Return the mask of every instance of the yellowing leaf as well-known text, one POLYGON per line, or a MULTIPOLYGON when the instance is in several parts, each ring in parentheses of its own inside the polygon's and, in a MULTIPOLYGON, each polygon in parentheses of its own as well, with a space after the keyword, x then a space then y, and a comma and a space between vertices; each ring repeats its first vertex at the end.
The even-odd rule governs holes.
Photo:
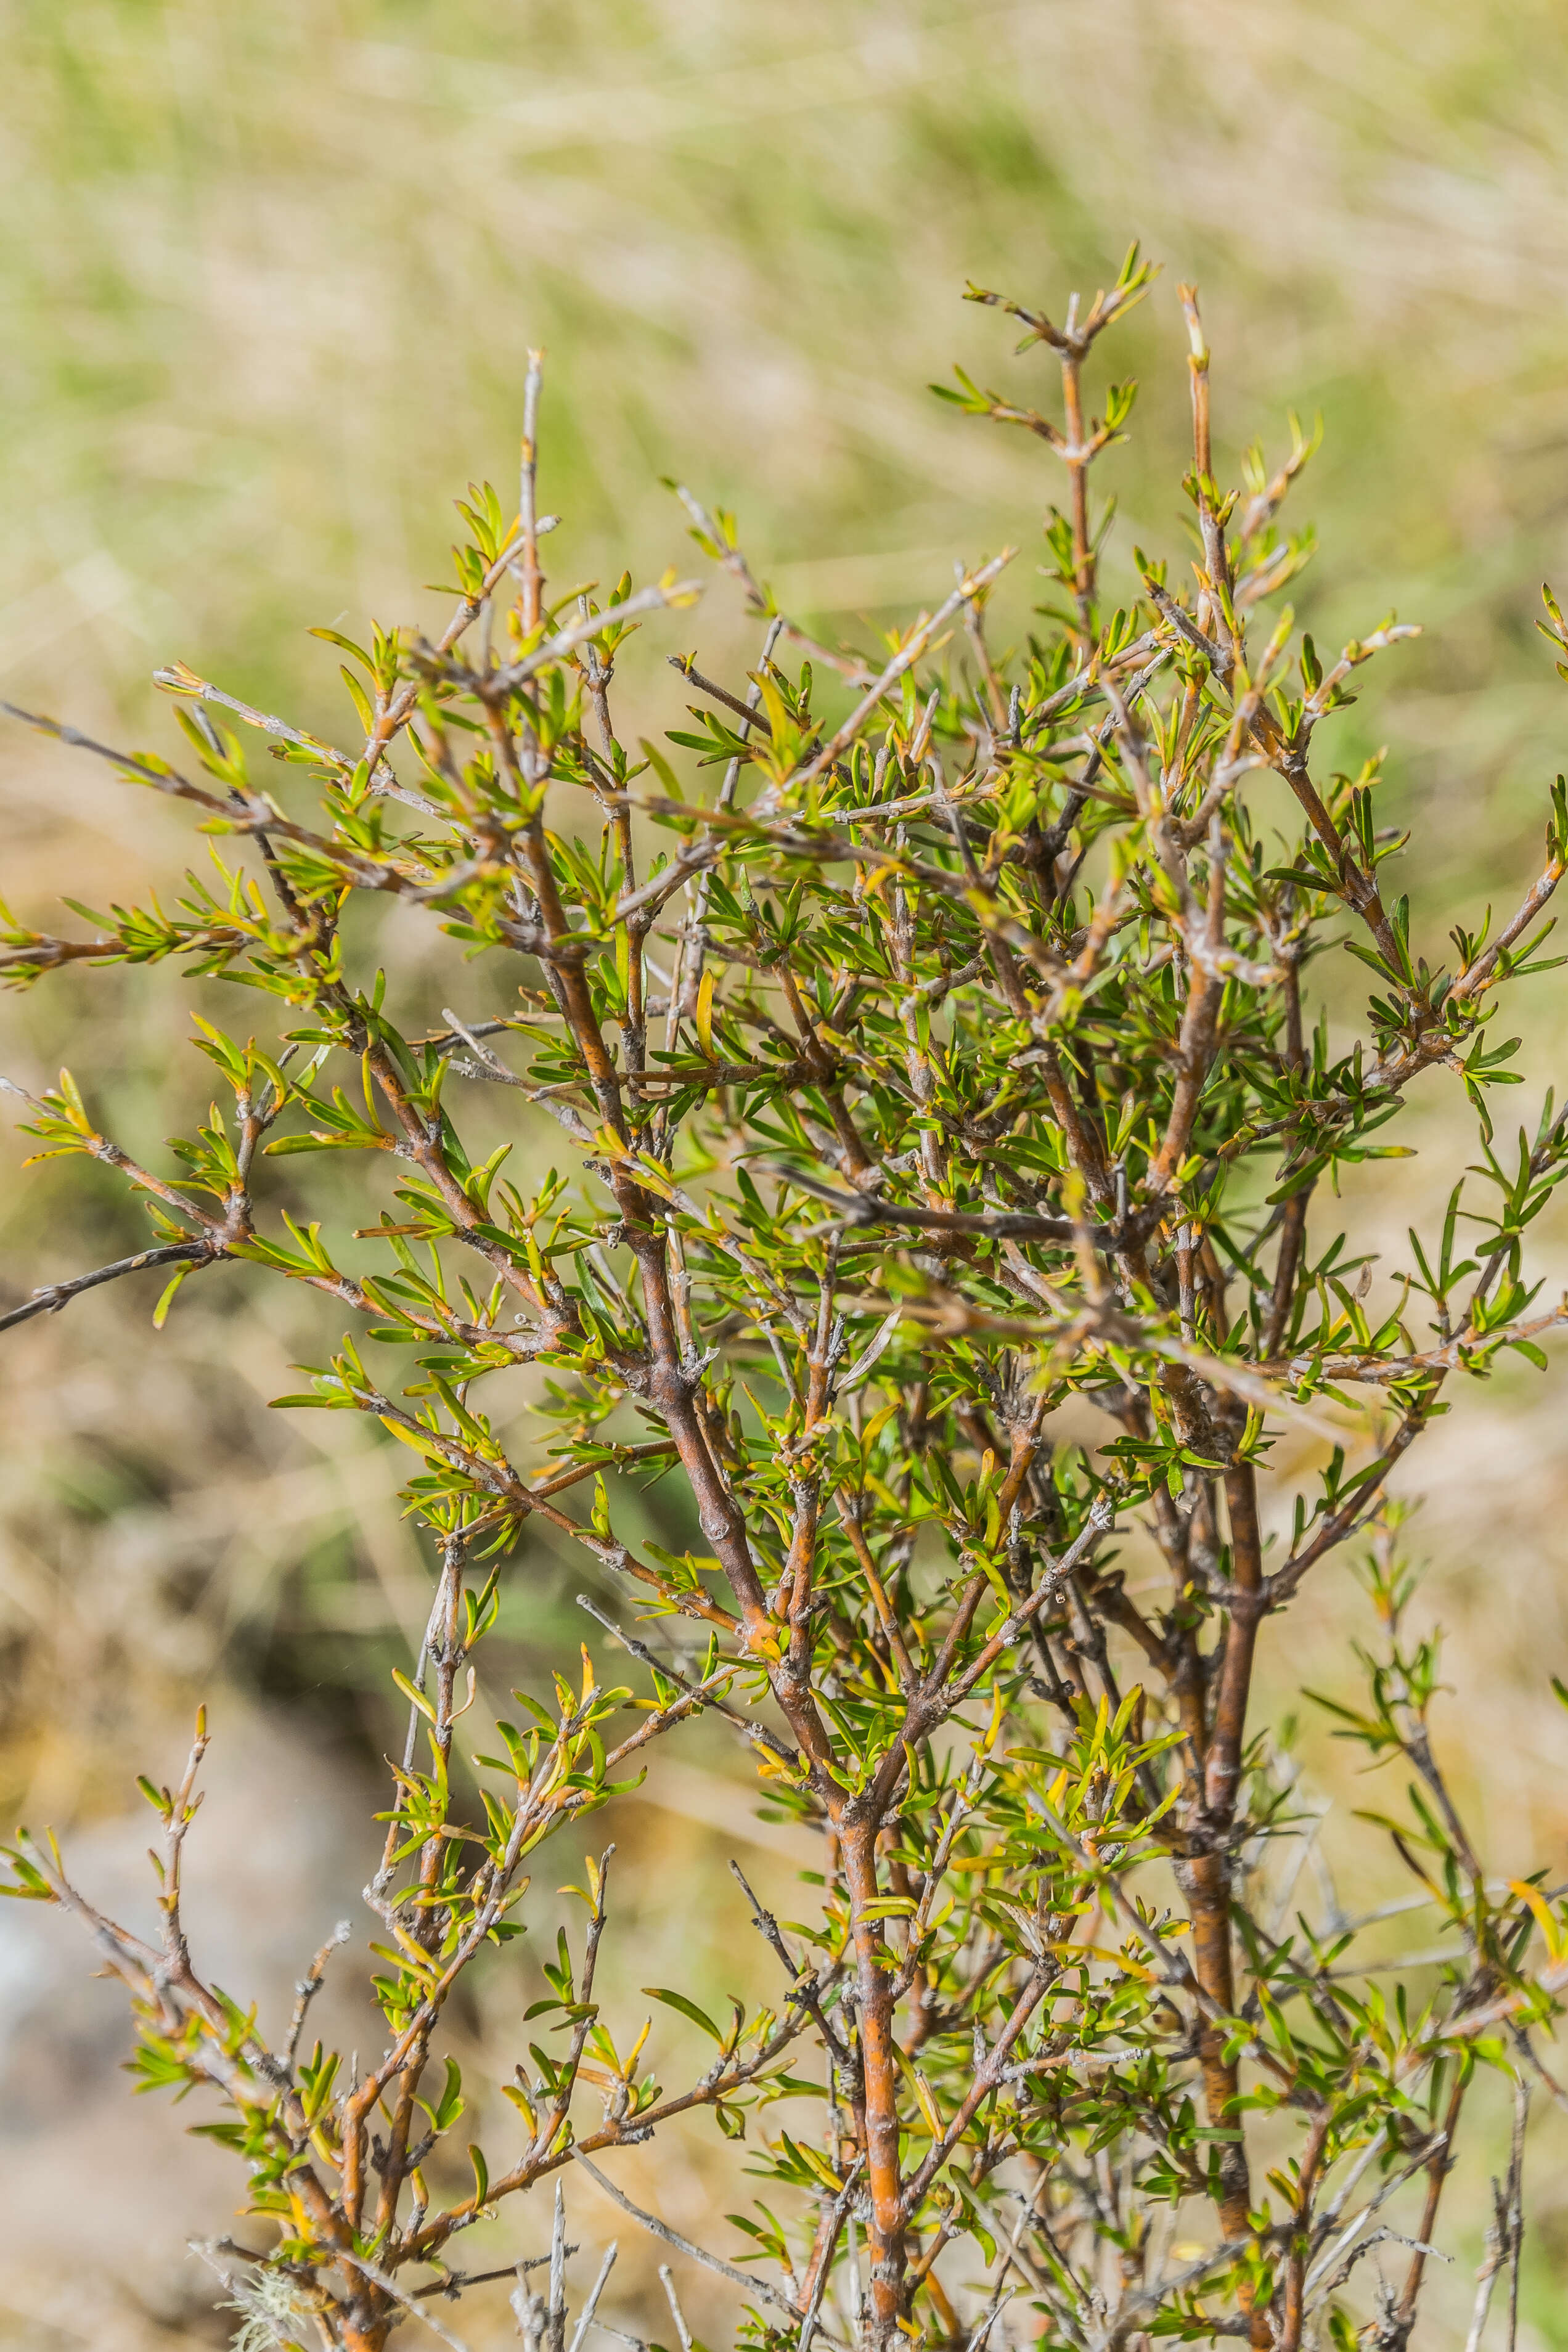
POLYGON ((706 1058, 711 1062, 717 1059, 712 1039, 712 1013, 715 982, 715 974, 711 968, 704 972, 699 990, 694 1013, 694 1021, 706 1058))
POLYGON ((153 1318, 153 1328, 157 1331, 163 1328, 175 1297, 182 1284, 194 1268, 187 1264, 178 1268, 163 1290, 156 1306, 153 1318))
POLYGON ((930 2084, 919 2069, 912 2069, 912 2077, 915 2095, 933 2139, 939 2140, 942 2137, 943 2126, 930 2084))
POLYGON ((1521 1881, 1510 1880, 1510 1891, 1529 1906, 1541 1928, 1552 1960, 1555 1963, 1568 1948, 1563 1924, 1552 1910, 1539 1889, 1521 1881))
POLYGON ((436 1711, 431 1702, 400 1669, 392 1669, 394 1682, 414 1706, 432 1723, 436 1721, 436 1711))
POLYGON ((404 1444, 427 1456, 432 1450, 432 1442, 426 1435, 414 1432, 390 1417, 384 1415, 378 1417, 385 1428, 404 1444))

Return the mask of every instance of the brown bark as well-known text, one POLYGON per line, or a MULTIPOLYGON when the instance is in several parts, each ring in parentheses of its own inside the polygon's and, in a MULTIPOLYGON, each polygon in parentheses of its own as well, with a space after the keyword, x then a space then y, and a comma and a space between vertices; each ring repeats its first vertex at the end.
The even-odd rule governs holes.
MULTIPOLYGON (((1217 1845, 1179 1867, 1192 1911, 1194 1973, 1208 2005, 1230 2017, 1236 2009, 1231 1917, 1231 1859, 1221 1844, 1233 1825, 1258 1615, 1252 1600, 1262 1589, 1262 1557, 1254 1473, 1248 1464, 1234 1465, 1224 1480, 1232 1537, 1232 1574, 1237 1595, 1220 1660, 1207 1745, 1190 1824, 1217 1845)), ((1238 2064, 1226 2056, 1226 2030, 1206 2009, 1200 2024, 1199 2057, 1210 2127, 1239 2128, 1232 2107, 1240 2089, 1238 2064)), ((1220 2144, 1218 2213, 1226 2238, 1246 2238, 1249 2230, 1250 2177, 1245 2145, 1240 2138, 1220 2144)), ((1252 2313, 1250 2342, 1267 2348, 1274 2340, 1266 2313, 1252 2313)))
POLYGON ((900 2129, 897 2110, 898 2065, 892 2032, 893 1981, 880 1921, 864 1915, 864 1906, 879 1895, 873 1822, 857 1822, 843 1829, 843 1851, 847 1880, 851 1896, 865 2104, 867 2175, 870 2206, 870 2352, 882 2352, 899 2340, 899 2321, 905 2316, 907 2251, 900 2162, 900 2129))

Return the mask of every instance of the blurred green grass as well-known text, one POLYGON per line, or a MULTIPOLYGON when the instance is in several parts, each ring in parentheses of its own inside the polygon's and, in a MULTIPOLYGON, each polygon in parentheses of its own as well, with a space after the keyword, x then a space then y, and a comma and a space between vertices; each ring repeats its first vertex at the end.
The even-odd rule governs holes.
POLYGON ((1346 625, 1393 603, 1436 625, 1442 645, 1405 664, 1397 691, 1442 703, 1419 724, 1432 780, 1487 790, 1551 732, 1545 669, 1528 642, 1532 581, 1562 552, 1568 443, 1559 389, 1568 349, 1568 257, 1562 241, 1568 23, 1553 6, 1102 5, 729 7, 295 0, 258 11, 133 0, 12 1, 1 18, 7 75, 1 478, 9 526, 0 567, 1 660, 13 682, 90 669, 134 708, 156 650, 274 696, 300 693, 305 619, 399 606, 440 547, 445 499, 474 472, 510 475, 527 345, 551 347, 545 476, 584 572, 677 551, 680 532, 658 477, 688 473, 732 505, 797 605, 879 604, 942 584, 954 553, 1033 535, 1050 475, 1045 453, 945 416, 923 390, 953 359, 1016 379, 997 320, 959 304, 967 276, 1053 302, 1103 278, 1137 235, 1170 274, 1111 364, 1151 380, 1132 445, 1107 468, 1140 535, 1172 537, 1184 428, 1175 277, 1205 286, 1222 445, 1281 436, 1286 408, 1323 411, 1328 440, 1307 496, 1331 553, 1310 599, 1346 625))
MULTIPOLYGON (((1386 739, 1394 803, 1425 821, 1412 883, 1426 922, 1527 872, 1562 743, 1563 688, 1532 627, 1537 581, 1568 565, 1568 16, 1552 5, 1108 0, 975 5, 502 0, 275 0, 265 9, 180 0, 1 0, 0 691, 124 740, 169 741, 150 670, 171 656, 310 725, 335 711, 335 667, 305 625, 405 618, 446 566, 448 500, 473 476, 510 483, 528 347, 549 347, 542 496, 566 521, 549 549, 564 582, 687 562, 682 517, 659 478, 673 474, 738 511, 752 557, 802 616, 858 634, 946 588, 953 558, 1021 545, 1003 610, 1019 626, 1033 595, 1040 514, 1059 488, 1037 445, 954 417, 924 389, 959 360, 984 381, 1040 398, 1049 379, 961 295, 971 277, 1050 307, 1106 279, 1136 236, 1167 273, 1108 362, 1144 383, 1131 440, 1096 476, 1121 498, 1121 542, 1179 553, 1187 426, 1177 278, 1203 286, 1223 468, 1255 436, 1278 453, 1289 409, 1323 415, 1326 441, 1299 496, 1323 544, 1296 601, 1321 641, 1367 628, 1393 605, 1429 634, 1375 671, 1335 746, 1346 762, 1386 739)), ((107 1810, 191 1696, 227 1679, 285 1717, 326 1689, 369 1688, 418 1605, 420 1563, 389 1499, 395 1473, 356 1433, 265 1416, 302 1336, 245 1287, 213 1278, 153 1346, 145 1299, 111 1292, 10 1339, 16 1402, 0 1438, 0 1656, 12 1695, 0 1782, 58 1821, 107 1810)), ((1563 1659, 1561 1405, 1515 1400, 1460 1423, 1435 1469, 1438 1597, 1465 1661, 1461 1777, 1493 1833, 1558 1851, 1563 1741, 1531 1686, 1563 1659), (1530 1590, 1533 1613, 1497 1609, 1500 1574, 1530 1590)), ((177 873, 189 842, 171 812, 20 734, 0 736, 0 888, 43 924, 61 889, 99 902, 177 873)), ((157 972, 74 977, 0 1006, 5 1066, 32 1077, 68 1055, 128 1139, 149 1144, 202 1104, 177 979, 157 972)), ((95 1172, 25 1180, 6 1146, 0 1274, 11 1297, 140 1234, 95 1172)), ((1568 2242, 1568 2200, 1549 2189, 1536 2223, 1525 2310, 1539 2344, 1568 2343, 1553 2281, 1568 2242)), ((534 1561, 529 1636, 555 1641, 573 1614, 560 1570, 534 1561)), ((1339 1672, 1329 1603, 1295 1643, 1320 1683, 1339 1672)), ((735 608, 716 592, 690 625, 707 649, 737 649, 735 608)), ((1557 1028, 1546 993, 1533 1013, 1532 1068, 1551 1076, 1557 1028)), ((669 701, 653 660, 632 690, 651 716, 669 701)), ((1411 1177, 1379 1207, 1397 1247, 1411 1177)), ((657 1868, 697 1868, 672 1831, 657 1868)))

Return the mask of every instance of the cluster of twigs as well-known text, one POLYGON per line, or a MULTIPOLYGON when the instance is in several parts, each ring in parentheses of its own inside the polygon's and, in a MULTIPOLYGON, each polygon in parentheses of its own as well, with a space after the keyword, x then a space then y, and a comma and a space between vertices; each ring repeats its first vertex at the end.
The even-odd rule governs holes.
POLYGON ((1060 363, 1061 421, 960 383, 958 405, 1024 426, 1068 469, 1068 498, 1047 525, 1057 601, 1010 652, 986 628, 1006 553, 880 654, 813 643, 753 577, 729 519, 684 494, 702 551, 740 583, 762 635, 751 675, 728 684, 679 662, 695 694, 690 725, 634 750, 617 733, 612 686, 634 625, 690 603, 691 584, 547 596, 535 495, 539 367, 528 384, 520 508, 464 505, 458 605, 436 640, 331 637, 346 655, 353 748, 341 751, 176 667, 162 673, 205 781, 158 756, 97 751, 245 850, 182 897, 97 919, 89 937, 11 927, 16 978, 173 955, 269 1000, 270 1044, 197 1024, 224 1099, 165 1177, 95 1127, 70 1078, 25 1097, 42 1151, 88 1153, 146 1198, 153 1239, 16 1307, 10 1322, 153 1264, 189 1276, 227 1260, 307 1285, 354 1328, 294 1403, 378 1417, 417 1457, 406 1496, 440 1561, 383 1850, 366 1900, 376 1919, 384 2046, 346 2067, 320 2043, 305 2053, 324 1949, 280 2045, 198 1974, 184 1940, 179 1883, 205 1729, 179 1786, 143 1785, 163 1827, 161 1942, 104 1918, 47 1842, 18 1841, 14 1891, 67 1906, 131 1990, 142 2081, 216 2092, 262 2243, 217 2250, 254 2340, 378 2350, 477 2282, 452 2266, 460 2234, 551 2180, 557 2216, 547 2298, 517 2284, 524 2339, 563 2352, 562 2181, 581 2165, 639 2220, 745 2290, 752 2341, 969 2345, 1007 2336, 1095 2352, 1173 2337, 1399 2351, 1410 2338, 1479 2066, 1519 2085, 1513 2163, 1482 2285, 1517 2277, 1524 2095, 1568 1983, 1568 1911, 1543 1876, 1498 1885, 1474 1850, 1428 1736, 1436 1651, 1405 1631, 1409 1582, 1384 1486, 1469 1375, 1543 1358, 1524 1234, 1568 1170, 1568 1118, 1549 1102, 1516 1157, 1494 1136, 1490 1090, 1516 1077, 1489 1024, 1506 984, 1545 968, 1542 915, 1568 857, 1568 802, 1554 787, 1544 865, 1515 914, 1436 965, 1385 873, 1376 767, 1335 774, 1319 752, 1356 669, 1410 632, 1386 622, 1331 659, 1262 614, 1310 552, 1278 516, 1311 446, 1215 478, 1203 331, 1184 289, 1195 453, 1185 484, 1195 542, 1190 577, 1140 554, 1128 603, 1108 613, 1091 465, 1121 435, 1131 385, 1093 418, 1082 373, 1098 340, 1145 293, 1146 265, 1062 322, 978 291, 1060 363), (446 2151, 466 2106, 455 2062, 439 2063, 444 2011, 474 1965, 522 1931, 530 1862, 638 1774, 649 1746, 703 1713, 746 1744, 777 1811, 820 1834, 820 1916, 787 1929, 740 1883, 779 1969, 777 2005, 715 2021, 685 1990, 656 1996, 712 2040, 706 2071, 674 2093, 603 2010, 607 1854, 580 1889, 580 1949, 548 1969, 552 2049, 535 2043, 509 2092, 511 2139, 454 2187, 446 2151), (1248 1716, 1258 1643, 1334 1551, 1372 1528, 1371 1587, 1384 1636, 1345 1735, 1409 1768, 1408 1805, 1388 1824, 1449 1941, 1386 1982, 1376 1923, 1313 1922, 1293 1895, 1308 1828, 1271 1730, 1248 1716), (590 1561, 599 1650, 625 1655, 627 1685, 605 1684, 588 1650, 469 1755, 458 1736, 505 1580, 542 1518, 590 1561), (1369 1258, 1315 1225, 1327 1179, 1402 1148, 1386 1135, 1417 1080, 1464 1087, 1482 1137, 1382 1307, 1369 1258), (599 2165, 706 2108, 771 2200, 738 2218, 745 2268, 632 2206, 599 2165), (356 971, 342 914, 357 891, 420 910, 467 950, 468 1013, 430 1035, 401 1026, 397 974, 356 971), (341 1234, 268 1205, 305 1154, 363 1153, 364 1223, 341 1234), (1363 1034, 1336 1052, 1303 992, 1309 961, 1342 944, 1373 975, 1363 1034), (634 1548, 619 1533, 626 1480, 673 1472, 689 1497, 692 1549, 634 1548), (466 1084, 520 1096, 507 1144, 467 1150, 452 1101, 466 1084), (1282 1430, 1363 1433, 1353 1468, 1342 1445, 1295 1484, 1269 1473, 1282 1430), (547 1458, 511 1457, 493 1415, 521 1383, 547 1458), (268 737, 284 773, 259 782, 225 713, 268 737), (1118 1532, 1147 1541, 1158 1570, 1135 1591, 1114 1561, 1118 1532), (1077 1399, 1104 1416, 1104 1442, 1069 1444, 1058 1417, 1077 1399), (1282 787, 1295 837, 1272 838, 1256 802, 1282 787))

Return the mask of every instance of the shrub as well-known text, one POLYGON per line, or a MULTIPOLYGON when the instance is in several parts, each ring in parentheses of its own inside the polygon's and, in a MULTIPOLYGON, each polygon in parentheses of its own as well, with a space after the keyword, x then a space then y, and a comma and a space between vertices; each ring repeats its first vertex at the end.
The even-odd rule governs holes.
MULTIPOLYGON (((168 1287, 228 1260, 322 1293, 353 1329, 290 1404, 374 1415, 416 1458, 405 1495, 431 1541, 436 1589, 372 1885, 384 2047, 357 2074, 302 2032, 321 1953, 281 2044, 200 1975, 181 1926, 181 1870, 206 1730, 174 1786, 141 1785, 163 1825, 161 1943, 109 1922, 72 1884, 54 1842, 18 1836, 11 1890, 75 1913, 133 2000, 142 2084, 215 2093, 263 2241, 225 2254, 247 2344, 308 2336, 369 2352, 444 2286, 467 2226, 700 2107, 763 2179, 740 2267, 711 2245, 685 2252, 746 2288, 749 2341, 1136 2346, 1155 2337, 1403 2347, 1410 2336, 1477 2069, 1510 2079, 1520 2118, 1479 2294, 1518 2256, 1522 2104, 1568 1977, 1568 1906, 1535 1878, 1497 1884, 1471 1844, 1428 1734, 1436 1646, 1412 1634, 1389 1474, 1472 1380, 1553 1328, 1522 1271, 1525 1230, 1568 1170, 1568 1112, 1503 1142, 1488 1105, 1517 1075, 1490 1025, 1505 986, 1542 969, 1543 913, 1568 855, 1564 783, 1552 791, 1544 867, 1506 923, 1455 931, 1451 963, 1427 962, 1382 877, 1405 838, 1378 823, 1378 768, 1332 774, 1317 741, 1364 663, 1411 632, 1388 621, 1331 659, 1264 612, 1310 552, 1277 519, 1311 445, 1222 490, 1210 460, 1208 353, 1190 289, 1192 578, 1149 556, 1108 613, 1088 473, 1127 421, 1131 384, 1086 416, 1084 363, 1151 282, 1134 251, 1113 289, 1053 320, 978 289, 1060 363, 1061 424, 961 380, 949 401, 1039 436, 1066 465, 1068 506, 1045 525, 1057 601, 1008 654, 986 635, 999 554, 873 657, 809 641, 752 574, 731 522, 685 494, 701 551, 737 580, 763 635, 750 677, 721 685, 683 656, 692 722, 635 754, 616 731, 614 673, 633 629, 695 597, 689 583, 547 595, 534 492, 538 360, 528 376, 520 516, 474 491, 447 627, 340 638, 355 749, 340 751, 176 667, 159 674, 203 772, 85 745, 239 845, 175 906, 114 910, 85 939, 8 931, 11 975, 176 957, 268 1000, 267 1039, 196 1025, 224 1102, 163 1176, 99 1132, 73 1080, 26 1103, 42 1153, 89 1153, 146 1199, 154 1235, 141 1255, 37 1293, 12 1323, 155 1264, 168 1287), (715 2045, 701 2074, 665 2089, 644 2027, 595 2000, 607 1878, 587 1863, 583 1936, 547 1968, 550 2024, 508 2092, 517 2122, 456 2187, 443 2159, 465 2109, 442 2012, 463 1975, 521 1932, 532 1858, 635 1779, 651 1745, 708 1713, 747 1743, 772 1812, 821 1836, 820 1919, 784 1928, 742 1879, 735 1898, 778 1962, 776 2003, 715 2021, 679 1986, 656 1993, 715 2045), (1258 1648, 1332 1553, 1360 1540, 1379 1633, 1342 1735, 1409 1769, 1392 1866, 1450 1942, 1387 1973, 1372 1927, 1299 1908, 1291 1893, 1309 1832, 1281 1727, 1248 1712, 1258 1648), (1368 1252, 1333 1225, 1341 1174, 1383 1155, 1416 1084, 1465 1088, 1480 1152, 1375 1308, 1368 1252), (474 1661, 540 1519, 585 1555, 594 1649, 466 1751, 474 1661), (344 928, 354 894, 398 901, 456 940, 481 985, 426 1035, 344 928), (1310 960, 1339 946, 1373 972, 1362 1030, 1341 1049, 1302 992, 1310 960), (268 1206, 318 1152, 357 1154, 353 1231, 268 1206), (689 1501, 689 1549, 626 1541, 628 1482, 669 1474, 689 1501), (517 1150, 467 1150, 452 1097, 479 1081, 515 1090, 517 1150), (521 1379, 545 1457, 531 1469, 496 1434, 521 1379), (262 731, 283 772, 265 789, 216 709, 262 731), (1135 1591, 1115 1559, 1119 1531, 1153 1563, 1135 1591), (1394 2284, 1363 2256, 1400 2237, 1394 2284)), ((519 2269, 513 2302, 527 2341, 563 2343, 560 2196, 548 2294, 519 2269)))

